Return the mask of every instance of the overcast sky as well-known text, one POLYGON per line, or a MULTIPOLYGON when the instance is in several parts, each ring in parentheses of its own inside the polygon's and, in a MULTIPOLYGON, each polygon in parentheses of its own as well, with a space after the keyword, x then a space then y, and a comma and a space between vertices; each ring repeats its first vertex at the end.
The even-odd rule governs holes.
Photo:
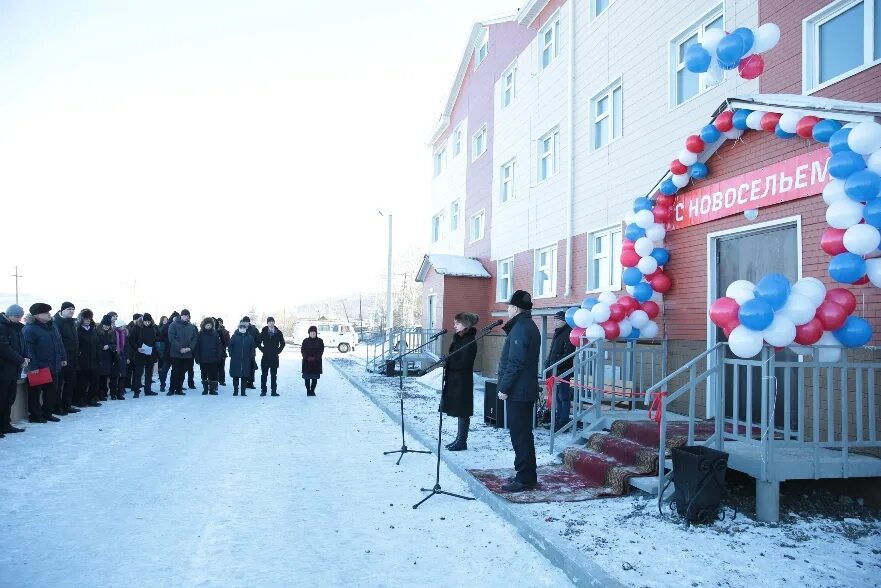
POLYGON ((387 226, 376 210, 394 213, 396 249, 427 242, 429 222, 425 214, 431 176, 431 156, 425 145, 446 97, 473 20, 517 11, 519 0, 338 0, 332 3, 300 0, 41 0, 0 0, 0 190, 4 222, 0 235, 0 303, 7 303, 14 289, 13 266, 19 265, 24 304, 42 298, 57 308, 63 299, 126 312, 134 308, 164 314, 185 304, 197 315, 277 308, 327 296, 377 289, 384 271, 387 226))

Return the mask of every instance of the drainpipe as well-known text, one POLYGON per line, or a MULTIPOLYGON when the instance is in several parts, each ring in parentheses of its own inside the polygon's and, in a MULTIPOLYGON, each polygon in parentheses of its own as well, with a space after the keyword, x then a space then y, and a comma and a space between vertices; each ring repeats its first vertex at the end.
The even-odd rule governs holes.
POLYGON ((573 244, 574 182, 574 117, 575 111, 574 100, 575 96, 574 81, 575 71, 574 67, 575 49, 575 0, 568 0, 569 15, 568 28, 568 44, 569 48, 568 63, 568 118, 567 125, 568 147, 567 194, 566 207, 566 273, 565 296, 570 296, 572 289, 573 261, 573 244))

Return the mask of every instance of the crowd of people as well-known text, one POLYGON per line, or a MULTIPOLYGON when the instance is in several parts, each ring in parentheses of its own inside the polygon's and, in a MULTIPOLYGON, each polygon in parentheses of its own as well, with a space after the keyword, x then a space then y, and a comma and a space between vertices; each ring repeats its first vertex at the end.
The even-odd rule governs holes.
MULTIPOLYGON (((190 311, 186 309, 163 316, 156 322, 150 313, 135 313, 128 325, 112 310, 96 322, 94 312, 86 307, 77 314, 74 303, 64 302, 53 316, 50 304, 34 303, 27 313, 16 303, 0 314, 0 436, 24 431, 12 425, 11 414, 18 383, 24 373, 27 378, 29 423, 59 422, 59 418, 88 407, 99 407, 103 401, 125 399, 126 390, 132 390, 134 398, 157 395, 163 392, 168 396, 184 395, 184 383, 190 391, 196 389, 194 364, 200 367, 202 395, 218 395, 219 387, 227 385, 227 375, 232 380, 233 396, 247 396, 247 389, 256 389, 257 351, 261 351, 260 368, 261 396, 279 396, 277 377, 280 362, 279 357, 286 345, 284 335, 270 316, 261 331, 247 316, 243 317, 232 334, 225 328, 223 318, 204 317, 197 328, 192 322, 190 311), (158 378, 159 392, 153 391, 154 377, 158 378)), ((322 371, 324 345, 313 325, 301 346, 303 378, 308 396, 313 396, 322 371)))

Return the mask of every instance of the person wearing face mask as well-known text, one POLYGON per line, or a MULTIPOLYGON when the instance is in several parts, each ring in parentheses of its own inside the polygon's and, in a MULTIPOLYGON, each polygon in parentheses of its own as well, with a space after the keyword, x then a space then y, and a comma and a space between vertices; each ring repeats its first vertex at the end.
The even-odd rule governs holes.
POLYGON ((134 398, 139 398, 142 385, 146 396, 153 396, 158 395, 152 389, 152 377, 155 360, 159 353, 158 348, 158 331, 152 317, 149 313, 144 313, 129 330, 129 334, 127 338, 127 344, 132 361, 133 374, 132 387, 134 398))
POLYGON ((51 305, 44 303, 34 303, 29 310, 29 314, 25 316, 25 325, 23 332, 26 352, 31 361, 28 367, 29 373, 34 374, 45 367, 51 373, 51 381, 37 386, 29 386, 28 401, 29 420, 33 423, 60 422, 53 413, 58 411, 58 402, 57 381, 62 368, 67 365, 66 352, 59 333, 52 324, 51 305))
POLYGON ((78 350, 77 364, 78 368, 77 377, 77 398, 82 401, 88 406, 98 406, 97 399, 99 394, 98 387, 98 335, 93 322, 93 311, 84 308, 81 313, 77 324, 78 350))
POLYGON ((454 321, 454 336, 449 348, 446 370, 446 377, 442 393, 442 410, 446 415, 458 418, 458 430, 456 439, 446 447, 451 451, 460 451, 467 450, 467 441, 470 419, 473 414, 473 370, 477 352, 477 345, 472 343, 476 336, 475 326, 479 320, 478 315, 464 312, 456 315, 454 321))
POLYGON ((203 390, 202 395, 217 395, 218 381, 218 371, 221 360, 225 353, 221 339, 215 328, 216 324, 213 318, 207 316, 201 323, 200 328, 194 348, 194 361, 199 364, 203 390))
POLYGON ((267 318, 267 325, 262 329, 258 346, 262 353, 261 364, 261 396, 266 396, 267 392, 267 375, 271 375, 271 396, 280 396, 277 392, 277 372, 279 365, 279 356, 285 346, 285 341, 282 332, 275 325, 275 321, 273 317, 267 318))
POLYGON ((25 430, 13 426, 11 420, 11 410, 16 397, 17 384, 23 370, 28 368, 29 363, 22 334, 23 325, 21 323, 25 310, 17 304, 12 304, 5 313, 0 313, 0 438, 5 434, 22 432, 25 430))
POLYGON ((171 386, 167 395, 184 395, 183 389, 184 379, 188 371, 192 369, 194 361, 193 351, 198 335, 198 329, 190 321, 190 311, 183 308, 177 321, 171 324, 168 335, 169 339, 169 352, 172 359, 171 386))
POLYGON ((229 354, 229 374, 233 382, 234 392, 233 396, 239 396, 239 387, 240 379, 242 384, 241 391, 241 396, 246 396, 246 390, 245 379, 250 372, 250 368, 254 352, 256 348, 256 344, 253 338, 248 332, 249 323, 244 321, 239 323, 238 327, 231 337, 228 350, 229 354))
POLYGON ((74 318, 75 307, 73 303, 65 301, 61 304, 61 309, 53 316, 53 324, 60 334, 68 360, 67 365, 62 368, 57 386, 62 412, 74 413, 80 411, 74 407, 82 405, 76 402, 77 378, 78 368, 77 364, 78 350, 77 319, 74 318))
POLYGON ((301 344, 302 365, 301 370, 307 392, 307 396, 316 396, 315 391, 318 380, 323 372, 323 365, 322 361, 324 349, 324 343, 322 339, 318 337, 318 331, 315 325, 309 327, 308 332, 308 336, 301 344))
POLYGON ((94 406, 100 406, 97 399, 110 391, 116 392, 118 368, 117 334, 113 326, 112 316, 108 314, 103 317, 97 328, 97 368, 98 384, 97 393, 92 401, 94 406))

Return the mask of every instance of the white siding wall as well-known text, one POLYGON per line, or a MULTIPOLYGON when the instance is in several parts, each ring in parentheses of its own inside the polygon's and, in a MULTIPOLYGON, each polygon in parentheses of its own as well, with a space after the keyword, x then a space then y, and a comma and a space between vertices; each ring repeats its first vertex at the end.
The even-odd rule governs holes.
MULTIPOLYGON (((445 214, 444 230, 440 240, 434 244, 429 240, 428 253, 463 255, 467 222, 465 215, 466 189, 466 172, 468 164, 470 137, 468 133, 468 121, 466 117, 459 126, 451 128, 450 136, 446 139, 447 159, 447 169, 439 175, 433 178, 431 192, 430 219, 426 230, 431 234, 431 218, 443 210, 445 214), (450 231, 451 205, 456 199, 460 201, 458 230, 454 233, 450 231), (458 155, 453 156, 453 135, 456 128, 462 129, 461 150, 458 155)), ((432 175, 434 167, 434 155, 441 144, 439 142, 432 153, 432 175)))

